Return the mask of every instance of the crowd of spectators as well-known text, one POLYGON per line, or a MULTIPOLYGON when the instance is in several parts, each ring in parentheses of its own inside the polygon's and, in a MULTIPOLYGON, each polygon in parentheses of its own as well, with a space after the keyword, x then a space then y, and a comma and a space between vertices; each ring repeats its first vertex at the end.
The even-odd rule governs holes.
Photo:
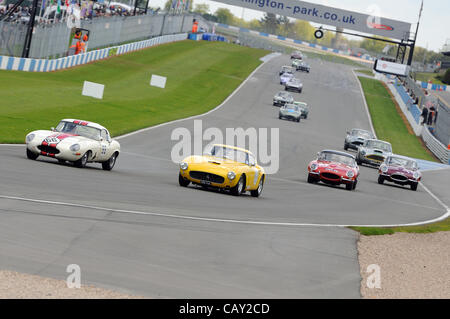
POLYGON ((422 110, 421 116, 422 120, 421 125, 425 124, 429 126, 435 125, 437 119, 438 113, 437 109, 434 104, 431 100, 431 97, 427 89, 421 88, 425 98, 425 101, 421 101, 418 95, 417 97, 415 91, 419 88, 410 88, 407 82, 404 78, 398 77, 398 81, 403 87, 406 92, 409 96, 411 100, 411 105, 415 105, 422 110))
MULTIPOLYGON (((27 6, 22 7, 18 6, 14 11, 10 13, 8 17, 8 21, 25 24, 29 22, 30 18, 30 16, 31 8, 27 6)), ((13 4, 8 5, 10 6, 6 6, 0 7, 0 17, 3 17, 13 6, 13 4)))
MULTIPOLYGON (((80 1, 80 3, 76 5, 80 13, 80 18, 83 20, 90 20, 99 17, 123 16, 124 17, 136 15, 153 14, 158 13, 149 8, 146 13, 144 9, 137 8, 135 13, 134 9, 126 5, 114 4, 109 4, 105 3, 103 4, 85 1, 80 1)), ((56 5, 53 6, 52 10, 42 10, 38 9, 36 18, 36 22, 42 24, 50 24, 65 21, 68 14, 66 12, 66 6, 62 5, 59 14, 56 10, 56 5)), ((9 15, 5 20, 11 22, 22 24, 26 24, 29 22, 31 14, 31 7, 27 6, 19 6, 12 12, 9 15)), ((13 7, 13 3, 6 6, 0 6, 0 19, 13 7)), ((68 7, 68 12, 71 12, 71 6, 68 7)))

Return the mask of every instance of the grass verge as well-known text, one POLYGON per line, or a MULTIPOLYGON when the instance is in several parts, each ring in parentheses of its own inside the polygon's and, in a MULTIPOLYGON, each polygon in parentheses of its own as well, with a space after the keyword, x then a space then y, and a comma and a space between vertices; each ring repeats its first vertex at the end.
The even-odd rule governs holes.
POLYGON ((267 51, 228 44, 222 42, 192 41, 186 40, 143 50, 67 70, 47 73, 37 73, 13 71, 0 71, 0 95, 2 99, 0 106, 0 143, 24 143, 25 135, 30 131, 38 129, 47 129, 57 124, 61 118, 78 118, 100 123, 109 129, 112 135, 115 136, 162 123, 203 113, 220 104, 261 62, 259 58, 267 54, 267 51), (84 80, 105 84, 104 98, 100 100, 80 95, 84 80), (167 77, 166 89, 149 86, 151 74, 155 74, 167 77))
POLYGON ((350 227, 350 228, 359 232, 363 235, 368 235, 366 236, 375 235, 381 235, 392 234, 396 232, 417 233, 430 233, 442 231, 450 231, 450 218, 448 218, 443 221, 436 223, 424 225, 417 226, 399 227, 386 228, 368 227, 350 227))
POLYGON ((387 90, 380 81, 363 77, 358 77, 361 83, 375 130, 378 138, 390 142, 396 154, 432 161, 436 161, 434 157, 424 148, 419 138, 409 131, 397 109, 395 104, 387 90))
POLYGON ((424 82, 427 82, 431 80, 432 84, 446 85, 442 82, 441 77, 442 75, 438 74, 440 73, 418 73, 420 72, 416 73, 415 72, 416 80, 424 82))
POLYGON ((355 69, 354 71, 357 73, 359 73, 367 75, 373 77, 374 75, 372 71, 373 70, 367 69, 355 69))
MULTIPOLYGON (((362 77, 358 77, 361 83, 363 88, 376 134, 380 139, 388 141, 392 144, 395 153, 416 158, 434 161, 436 160, 425 150, 420 141, 415 135, 409 132, 392 99, 389 93, 380 81, 362 77)), ((359 232, 363 235, 381 235, 392 234, 396 232, 421 233, 429 233, 441 231, 450 231, 450 219, 445 220, 437 223, 417 226, 401 227, 349 227, 352 229, 359 232)))

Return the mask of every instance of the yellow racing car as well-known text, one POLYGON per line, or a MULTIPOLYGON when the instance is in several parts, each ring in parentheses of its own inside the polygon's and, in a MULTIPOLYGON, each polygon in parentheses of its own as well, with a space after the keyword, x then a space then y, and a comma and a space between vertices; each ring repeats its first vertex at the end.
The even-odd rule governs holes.
POLYGON ((207 187, 211 187, 229 190, 233 195, 238 196, 249 190, 253 197, 259 197, 262 192, 265 179, 265 173, 263 168, 258 165, 254 156, 250 151, 241 148, 225 145, 217 144, 212 147, 210 154, 201 156, 190 156, 186 158, 180 163, 179 182, 180 186, 186 187, 191 183, 207 187))

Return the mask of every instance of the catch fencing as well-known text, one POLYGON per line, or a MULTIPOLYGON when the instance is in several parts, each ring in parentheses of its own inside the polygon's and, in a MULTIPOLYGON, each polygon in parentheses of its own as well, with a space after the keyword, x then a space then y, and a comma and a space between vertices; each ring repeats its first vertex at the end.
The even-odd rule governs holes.
MULTIPOLYGON (((81 20, 79 27, 90 30, 90 37, 88 45, 89 50, 113 46, 129 42, 153 38, 158 36, 190 32, 194 18, 198 20, 201 18, 194 14, 173 15, 169 14, 148 14, 150 15, 128 16, 99 17, 91 20, 81 20)), ((36 25, 33 34, 29 57, 38 59, 43 58, 59 58, 67 55, 71 33, 71 30, 65 22, 46 25, 42 24, 36 25)), ((14 56, 18 57, 22 55, 27 26, 14 22, 6 22, 2 21, 0 24, 0 55, 7 56, 14 56)))
POLYGON ((424 126, 421 136, 427 147, 441 162, 450 164, 449 157, 449 151, 447 147, 448 146, 443 145, 438 139, 436 139, 430 131, 428 126, 424 126))
POLYGON ((130 52, 161 44, 184 40, 187 38, 187 33, 179 33, 181 34, 165 35, 123 45, 96 50, 81 54, 55 59, 44 59, 22 58, 4 56, 0 56, 0 69, 31 72, 49 72, 68 68, 92 62, 113 56, 130 52))
POLYGON ((437 105, 437 118, 436 120, 434 134, 439 141, 445 145, 450 145, 450 107, 445 104, 440 98, 438 98, 437 105))

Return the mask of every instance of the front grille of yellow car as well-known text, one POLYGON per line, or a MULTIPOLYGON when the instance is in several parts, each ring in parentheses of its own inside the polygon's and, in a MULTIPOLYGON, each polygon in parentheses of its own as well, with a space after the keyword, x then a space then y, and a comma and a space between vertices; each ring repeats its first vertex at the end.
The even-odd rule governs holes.
POLYGON ((214 183, 220 184, 224 183, 225 180, 224 177, 220 176, 215 174, 198 171, 191 171, 190 173, 190 177, 194 179, 196 179, 204 181, 208 181, 214 183))
POLYGON ((377 161, 382 162, 384 161, 384 157, 379 155, 370 155, 366 157, 367 159, 377 161))
POLYGON ((52 154, 59 154, 60 152, 59 150, 54 147, 52 147, 48 145, 40 145, 39 144, 38 149, 41 151, 52 154))

